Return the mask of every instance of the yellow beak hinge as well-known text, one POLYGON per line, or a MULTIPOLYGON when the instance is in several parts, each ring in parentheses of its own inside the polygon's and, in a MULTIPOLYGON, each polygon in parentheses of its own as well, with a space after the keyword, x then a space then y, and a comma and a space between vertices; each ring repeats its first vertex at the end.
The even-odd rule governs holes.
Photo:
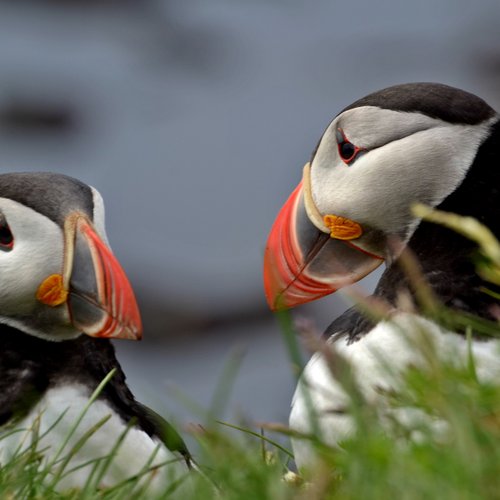
POLYGON ((40 302, 51 307, 55 307, 64 303, 67 301, 68 292, 63 285, 63 276, 60 274, 52 274, 43 280, 38 289, 36 295, 36 299, 40 302))

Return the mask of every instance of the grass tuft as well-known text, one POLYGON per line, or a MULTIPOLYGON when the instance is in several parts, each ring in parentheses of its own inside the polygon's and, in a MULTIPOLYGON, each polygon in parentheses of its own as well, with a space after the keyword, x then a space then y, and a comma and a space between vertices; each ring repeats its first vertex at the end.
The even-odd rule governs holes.
MULTIPOLYGON (((310 435, 303 435, 281 423, 260 423, 253 425, 222 422, 217 418, 225 406, 241 360, 241 353, 237 352, 228 362, 210 408, 205 410, 193 405, 204 422, 191 432, 198 448, 194 450, 200 473, 193 471, 189 490, 184 489, 181 498, 239 500, 388 499, 419 500, 423 498, 456 499, 492 499, 500 497, 500 384, 480 380, 470 346, 474 331, 499 337, 500 327, 498 323, 444 310, 426 285, 411 254, 403 258, 410 281, 418 290, 416 297, 418 307, 435 320, 464 329, 469 343, 469 353, 464 363, 442 360, 435 344, 426 341, 426 332, 422 331, 422 338, 413 345, 425 361, 426 370, 410 367, 398 375, 397 390, 382 392, 376 403, 366 401, 358 388, 347 363, 314 337, 306 339, 309 346, 323 352, 330 370, 351 397, 349 410, 355 420, 358 432, 342 444, 342 448, 333 448, 324 442, 316 425, 310 435), (289 437, 308 440, 317 451, 319 461, 305 478, 294 470, 293 457, 289 443, 289 437), (405 410, 412 418, 402 419, 397 416, 405 410)), ((69 450, 65 449, 71 435, 62 443, 58 455, 49 465, 43 461, 44 450, 39 447, 41 437, 36 424, 31 430, 29 445, 21 448, 0 467, 0 499, 88 499, 155 498, 141 479, 150 472, 154 456, 141 473, 105 490, 99 489, 100 480, 118 453, 123 434, 109 456, 96 460, 84 489, 58 492, 57 484, 69 471, 67 465, 89 436, 102 425, 101 420, 69 450)), ((480 271, 494 284, 500 267, 500 247, 492 235, 474 222, 443 214, 432 213, 420 207, 416 209, 420 216, 455 228, 477 241, 483 261, 480 271), (488 261, 487 272, 483 264, 488 261)), ((294 375, 299 377, 304 365, 293 322, 289 313, 278 314, 294 375)), ((389 311, 385 304, 364 301, 362 307, 370 311, 373 318, 388 318, 389 311)), ((156 498, 179 497, 176 491, 177 484, 172 484, 156 498)), ((0 429, 0 449, 3 441, 19 430, 10 427, 0 429)), ((89 401, 90 406, 104 386, 106 379, 89 401)), ((315 421, 314 408, 310 405, 309 417, 315 421)), ((411 309, 406 296, 400 302, 411 309)), ((81 417, 75 423, 72 433, 79 424, 81 417)))

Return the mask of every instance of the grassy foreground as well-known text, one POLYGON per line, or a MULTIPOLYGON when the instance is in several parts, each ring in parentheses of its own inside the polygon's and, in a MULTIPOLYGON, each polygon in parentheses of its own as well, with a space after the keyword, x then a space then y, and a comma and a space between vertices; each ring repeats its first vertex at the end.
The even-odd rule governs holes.
MULTIPOLYGON (((389 428, 377 418, 379 408, 357 399, 352 409, 361 431, 341 449, 331 449, 317 438, 310 437, 323 460, 306 479, 289 472, 292 457, 287 444, 282 445, 284 429, 273 435, 266 431, 264 438, 260 437, 261 429, 250 429, 255 435, 215 422, 193 433, 200 445, 196 458, 205 474, 195 476, 190 494, 183 493, 182 498, 259 499, 387 498, 410 499, 432 498, 449 499, 500 498, 500 386, 487 385, 477 380, 472 362, 466 366, 444 365, 432 357, 436 354, 427 352, 431 369, 427 372, 408 370, 403 390, 399 393, 387 394, 383 403, 393 408, 414 407, 429 415, 429 419, 415 423, 414 427, 399 425, 395 420, 389 428), (447 431, 436 438, 433 424, 437 421, 446 422, 447 431), (269 439, 269 435, 280 442, 275 444, 269 439), (419 439, 408 439, 418 432, 419 439)), ((89 486, 83 491, 57 492, 51 479, 65 457, 48 472, 42 465, 42 453, 35 445, 0 468, 0 499, 88 498, 119 499, 126 498, 153 498, 137 479, 132 479, 112 489, 102 490, 89 477, 89 486)), ((168 492, 157 498, 168 498, 168 492)))
MULTIPOLYGON (((291 433, 285 426, 271 424, 243 429, 237 424, 225 424, 209 419, 192 433, 199 445, 194 454, 203 474, 193 473, 191 488, 182 492, 182 499, 308 499, 489 499, 500 498, 500 384, 489 384, 478 380, 472 357, 461 363, 444 363, 430 343, 423 342, 421 347, 427 370, 411 368, 398 376, 403 380, 400 391, 383 394, 376 404, 365 401, 346 371, 345 385, 352 395, 351 411, 359 432, 340 449, 330 447, 317 436, 293 436, 298 439, 308 439, 316 449, 320 460, 304 478, 293 473, 293 458, 288 439, 291 433), (411 408, 424 417, 405 424, 378 416, 402 408, 411 408)), ((48 471, 42 459, 43 450, 38 450, 35 438, 33 446, 0 467, 0 498, 7 499, 153 498, 139 478, 131 478, 111 489, 101 490, 93 476, 84 490, 58 492, 54 474, 60 474, 64 456, 48 471)), ((450 325, 458 325, 470 334, 478 331, 486 335, 500 336, 500 325, 454 314, 439 308, 423 285, 420 306, 432 316, 450 325)), ((500 247, 472 223, 473 228, 468 236, 477 240, 480 248, 480 271, 491 283, 500 284, 500 247), (489 245, 485 251, 483 241, 489 245)), ((300 371, 301 362, 297 342, 289 316, 281 316, 284 334, 290 352, 291 364, 300 371)), ((157 498, 175 497, 175 492, 166 491, 157 498)), ((2 439, 11 431, 4 429, 0 434, 0 448, 2 439)), ((453 225, 453 220, 447 219, 439 222, 453 225)))

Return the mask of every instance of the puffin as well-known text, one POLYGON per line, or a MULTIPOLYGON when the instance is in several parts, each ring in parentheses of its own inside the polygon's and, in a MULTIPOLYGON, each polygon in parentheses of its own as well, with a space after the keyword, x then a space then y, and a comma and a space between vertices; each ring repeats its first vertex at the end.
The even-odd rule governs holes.
MULTIPOLYGON (((444 84, 421 82, 395 85, 369 94, 343 109, 326 128, 310 160, 303 169, 302 179, 277 216, 269 235, 264 256, 264 285, 267 302, 272 310, 285 310, 320 298, 358 281, 385 262, 385 268, 370 300, 388 310, 388 317, 374 319, 355 304, 326 328, 324 346, 318 349, 302 371, 292 403, 290 428, 307 436, 318 432, 327 444, 338 448, 357 431, 349 409, 350 397, 331 364, 344 361, 350 368, 354 380, 365 401, 381 403, 384 392, 398 390, 399 374, 409 367, 425 367, 422 350, 418 348, 424 330, 442 360, 465 363, 470 351, 464 328, 450 328, 429 317, 419 305, 414 287, 406 272, 405 255, 413 255, 423 279, 435 299, 449 310, 477 316, 488 322, 498 322, 498 287, 477 275, 472 256, 477 247, 474 242, 448 228, 425 220, 412 209, 413 203, 477 219, 500 239, 500 116, 484 100, 468 92, 444 84), (399 307, 408 301, 412 307, 399 307)), ((474 332, 470 346, 479 380, 498 382, 500 374, 500 346, 498 340, 474 332)), ((313 469, 317 456, 310 440, 295 438, 292 442, 298 470, 313 469)), ((398 420, 409 423, 412 419, 411 410, 400 409, 398 420)))
POLYGON ((83 488, 92 474, 98 488, 113 487, 135 475, 143 475, 146 482, 158 491, 187 476, 192 465, 191 457, 181 437, 165 420, 134 398, 115 354, 111 339, 139 340, 142 335, 141 317, 132 287, 122 267, 110 249, 105 230, 103 199, 96 189, 68 176, 51 173, 8 173, 0 175, 0 347, 0 465, 16 457, 35 443, 37 451, 44 457, 40 467, 51 467, 45 479, 57 489, 83 488))

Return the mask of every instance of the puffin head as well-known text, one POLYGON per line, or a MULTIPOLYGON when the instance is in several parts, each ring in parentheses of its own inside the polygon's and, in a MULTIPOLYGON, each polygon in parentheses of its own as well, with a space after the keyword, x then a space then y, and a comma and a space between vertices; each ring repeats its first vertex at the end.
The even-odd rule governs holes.
POLYGON ((463 182, 480 146, 499 117, 492 108, 477 96, 445 85, 432 83, 414 83, 393 86, 366 96, 346 108, 335 117, 323 134, 310 162, 304 167, 302 180, 281 209, 269 235, 264 258, 264 282, 267 301, 272 310, 284 309, 311 301, 357 281, 375 269, 385 260, 393 260, 421 222, 411 211, 411 205, 417 201, 435 208, 463 182), (393 240, 401 243, 394 247, 393 240))
POLYGON ((104 210, 102 198, 96 190, 70 177, 49 173, 13 173, 0 175, 0 322, 37 337, 55 341, 74 338, 83 333, 95 337, 139 339, 142 334, 141 318, 132 288, 122 268, 108 246, 104 226, 104 210))

